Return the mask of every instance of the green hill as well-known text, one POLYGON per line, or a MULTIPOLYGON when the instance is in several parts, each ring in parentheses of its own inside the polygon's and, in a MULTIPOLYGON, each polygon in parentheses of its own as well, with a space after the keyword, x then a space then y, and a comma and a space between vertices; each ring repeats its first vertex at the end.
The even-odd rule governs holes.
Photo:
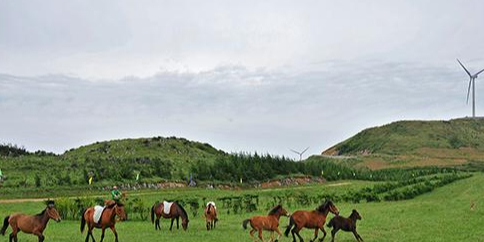
POLYGON ((217 157, 221 155, 226 155, 226 153, 213 147, 209 144, 192 141, 182 138, 171 137, 167 138, 161 137, 156 137, 152 138, 126 139, 100 142, 69 150, 62 155, 62 158, 70 160, 81 160, 79 161, 94 160, 125 159, 132 159, 138 161, 149 160, 154 159, 171 160, 174 166, 181 167, 186 167, 186 163, 199 159, 209 161, 213 161, 217 157))
POLYGON ((44 152, 31 153, 12 145, 4 145, 5 152, 0 153, 0 166, 6 178, 2 186, 9 187, 29 187, 33 186, 42 187, 54 187, 58 185, 67 185, 86 184, 88 177, 93 176, 95 181, 109 184, 113 181, 133 181, 139 172, 143 181, 176 180, 186 180, 193 163, 202 161, 206 164, 213 164, 217 158, 228 156, 225 152, 216 149, 209 144, 192 141, 182 138, 171 137, 167 138, 159 137, 153 138, 126 139, 98 142, 70 150, 61 155, 44 152), (24 152, 13 152, 19 150, 24 152))
POLYGON ((322 155, 343 156, 357 156, 366 162, 365 165, 374 168, 383 168, 379 166, 385 162, 385 167, 402 165, 407 166, 446 165, 455 165, 484 160, 484 119, 457 119, 448 121, 400 121, 377 127, 366 129, 352 137, 322 152, 322 155))

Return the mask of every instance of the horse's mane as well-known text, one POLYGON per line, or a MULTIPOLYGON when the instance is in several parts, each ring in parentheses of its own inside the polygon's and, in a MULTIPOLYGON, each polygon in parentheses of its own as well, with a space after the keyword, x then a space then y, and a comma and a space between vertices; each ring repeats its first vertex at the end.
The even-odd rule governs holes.
POLYGON ((326 200, 325 202, 318 207, 317 206, 316 211, 320 212, 324 212, 332 202, 331 200, 326 200))
POLYGON ((34 216, 41 217, 45 214, 45 213, 47 209, 44 209, 43 211, 38 214, 37 214, 34 216))
POLYGON ((179 204, 176 202, 174 202, 180 210, 185 217, 186 218, 188 219, 188 215, 184 208, 179 204))
POLYGON ((280 205, 278 205, 272 209, 269 213, 268 215, 273 215, 277 213, 279 209, 281 209, 282 206, 280 205))
POLYGON ((117 204, 115 203, 111 204, 109 204, 109 205, 105 207, 107 208, 112 208, 117 204))

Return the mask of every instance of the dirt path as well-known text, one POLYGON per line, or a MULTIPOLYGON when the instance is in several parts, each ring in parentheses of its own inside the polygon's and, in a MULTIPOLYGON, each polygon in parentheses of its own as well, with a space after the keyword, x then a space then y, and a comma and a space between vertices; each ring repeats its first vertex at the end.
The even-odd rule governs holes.
POLYGON ((15 203, 32 202, 39 202, 47 200, 49 198, 26 198, 24 199, 0 199, 0 204, 11 203, 15 203))

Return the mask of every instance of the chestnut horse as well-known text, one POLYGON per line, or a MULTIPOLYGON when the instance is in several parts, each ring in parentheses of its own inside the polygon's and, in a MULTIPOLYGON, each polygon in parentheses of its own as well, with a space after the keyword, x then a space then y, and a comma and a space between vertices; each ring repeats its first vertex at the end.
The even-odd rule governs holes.
POLYGON ((303 228, 315 229, 314 233, 314 237, 311 242, 315 241, 318 236, 318 231, 321 230, 324 235, 319 241, 323 241, 327 234, 324 229, 324 225, 326 221, 326 218, 329 212, 331 212, 336 215, 340 214, 339 213, 338 209, 330 200, 326 200, 325 202, 313 211, 304 211, 300 210, 295 212, 291 215, 289 224, 285 232, 285 236, 287 237, 292 227, 294 226, 291 232, 293 237, 293 242, 296 242, 295 233, 299 238, 301 242, 305 240, 300 236, 299 231, 303 228))
POLYGON ((118 242, 118 235, 115 226, 116 221, 115 217, 118 216, 120 220, 125 221, 127 217, 123 204, 111 200, 106 201, 106 205, 98 222, 94 222, 94 207, 90 207, 86 209, 83 213, 81 220, 80 232, 83 233, 86 223, 87 223, 88 229, 87 235, 85 241, 88 242, 89 240, 89 236, 91 237, 93 242, 95 242, 94 235, 93 237, 92 230, 95 228, 102 228, 101 242, 103 241, 105 233, 105 228, 110 228, 113 232, 115 236, 115 242, 118 242))
POLYGON ((328 224, 327 227, 333 227, 332 232, 331 230, 332 238, 332 242, 334 242, 335 235, 340 229, 344 231, 351 232, 352 232, 358 242, 363 242, 363 240, 356 230, 356 224, 357 220, 361 220, 361 217, 359 213, 354 209, 353 209, 351 214, 348 219, 340 216, 333 217, 328 224))
POLYGON ((12 228, 12 232, 9 237, 9 242, 15 241, 16 242, 18 241, 17 235, 19 231, 23 231, 24 233, 33 234, 37 236, 39 242, 45 241, 44 240, 43 232, 46 227, 49 220, 52 219, 57 222, 61 222, 61 219, 53 201, 48 201, 47 206, 42 212, 38 214, 33 216, 21 214, 15 214, 8 216, 4 219, 4 224, 0 231, 0 234, 5 235, 6 230, 9 224, 12 228))
POLYGON ((160 229, 161 231, 160 221, 160 217, 162 217, 166 219, 171 219, 171 223, 170 230, 171 232, 175 218, 176 220, 177 229, 179 229, 179 217, 183 218, 182 219, 182 226, 185 231, 188 227, 189 219, 188 220, 188 215, 184 208, 179 204, 177 202, 173 202, 170 208, 170 212, 167 214, 164 213, 164 204, 162 201, 161 203, 157 202, 152 206, 151 211, 151 220, 155 225, 155 230, 160 229), (155 218, 155 214, 156 216, 156 221, 155 218))
POLYGON ((287 216, 288 214, 286 210, 280 205, 278 205, 269 212, 268 216, 255 216, 249 219, 243 220, 243 228, 247 230, 247 224, 250 222, 252 229, 250 232, 250 236, 255 242, 256 240, 253 235, 255 231, 258 231, 258 236, 261 241, 264 241, 262 234, 262 230, 266 230, 271 231, 271 241, 274 241, 274 232, 278 232, 278 236, 275 241, 277 242, 282 235, 278 227, 279 225, 279 220, 281 216, 287 216))
POLYGON ((217 210, 213 202, 209 202, 206 207, 204 211, 204 213, 206 221, 206 226, 207 230, 214 229, 218 220, 217 215, 217 210))

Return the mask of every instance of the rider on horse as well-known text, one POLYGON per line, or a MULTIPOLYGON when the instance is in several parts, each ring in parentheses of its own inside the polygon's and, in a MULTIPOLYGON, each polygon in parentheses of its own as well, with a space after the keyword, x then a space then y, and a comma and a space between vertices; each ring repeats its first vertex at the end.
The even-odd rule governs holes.
POLYGON ((122 198, 122 194, 118 189, 116 185, 114 187, 113 185, 113 190, 111 191, 112 199, 117 203, 119 203, 121 198, 122 198))

